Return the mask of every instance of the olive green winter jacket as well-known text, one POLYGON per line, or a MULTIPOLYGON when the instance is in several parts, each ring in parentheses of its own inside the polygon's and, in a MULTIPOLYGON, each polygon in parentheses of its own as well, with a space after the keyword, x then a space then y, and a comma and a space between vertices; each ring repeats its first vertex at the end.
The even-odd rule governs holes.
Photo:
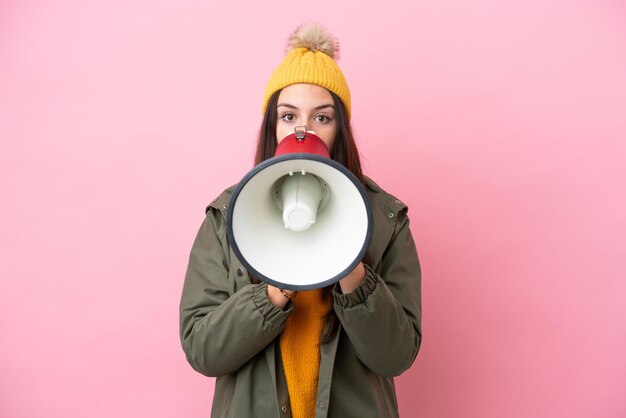
MULTIPOLYGON (((341 324, 334 340, 322 345, 316 411, 316 418, 377 418, 398 417, 398 411, 393 378, 408 369, 414 360, 421 344, 421 271, 404 204, 367 178, 366 187, 373 211, 373 237, 363 261, 366 269, 366 277, 359 287, 349 294, 341 294, 337 284, 333 290, 333 306, 341 324)), ((247 272, 231 250, 226 235, 227 204, 234 187, 230 187, 206 208, 206 215, 192 248, 180 304, 180 337, 187 359, 193 368, 204 375, 217 377, 211 417, 216 418, 270 418, 291 417, 287 388, 281 362, 277 339, 293 309, 289 303, 284 311, 274 306, 266 295, 267 284, 252 284, 247 272)))

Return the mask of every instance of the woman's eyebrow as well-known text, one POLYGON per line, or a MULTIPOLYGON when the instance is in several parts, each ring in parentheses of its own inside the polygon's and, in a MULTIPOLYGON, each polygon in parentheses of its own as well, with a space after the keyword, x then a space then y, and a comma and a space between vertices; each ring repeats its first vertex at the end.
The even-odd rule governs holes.
MULTIPOLYGON (((329 107, 334 109, 334 105, 332 104, 322 104, 322 105, 315 107, 314 110, 321 110, 319 109, 329 108, 329 107)), ((286 107, 294 109, 298 109, 299 108, 291 104, 285 103, 280 103, 276 106, 279 107, 286 107)))

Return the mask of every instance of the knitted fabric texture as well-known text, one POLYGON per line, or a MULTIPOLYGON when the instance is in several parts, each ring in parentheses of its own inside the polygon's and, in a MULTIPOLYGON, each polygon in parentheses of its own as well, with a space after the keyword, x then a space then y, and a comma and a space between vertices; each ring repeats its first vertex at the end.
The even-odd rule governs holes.
POLYGON ((315 414, 320 361, 320 338, 323 330, 325 318, 331 308, 331 302, 330 297, 324 298, 322 289, 298 292, 292 300, 295 309, 288 319, 279 340, 281 356, 287 384, 293 418, 314 418, 315 414))
POLYGON ((346 107, 348 119, 351 115, 351 100, 350 91, 344 76, 334 59, 323 52, 319 51, 315 51, 305 48, 295 48, 290 51, 271 77, 267 85, 263 101, 262 110, 264 113, 272 95, 276 92, 290 85, 301 83, 314 84, 323 87, 337 95, 346 107))

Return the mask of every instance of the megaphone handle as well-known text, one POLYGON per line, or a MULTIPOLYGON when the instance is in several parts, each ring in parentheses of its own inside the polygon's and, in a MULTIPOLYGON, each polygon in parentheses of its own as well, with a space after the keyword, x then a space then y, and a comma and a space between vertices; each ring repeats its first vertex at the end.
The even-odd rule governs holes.
POLYGON ((303 141, 306 135, 307 130, 306 126, 296 126, 294 130, 296 138, 299 141, 303 141))

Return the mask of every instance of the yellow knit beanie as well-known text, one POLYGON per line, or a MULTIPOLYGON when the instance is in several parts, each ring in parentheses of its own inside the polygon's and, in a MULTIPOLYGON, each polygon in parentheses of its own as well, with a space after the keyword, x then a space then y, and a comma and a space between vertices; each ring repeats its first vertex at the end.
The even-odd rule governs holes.
POLYGON ((345 105, 349 119, 351 114, 351 101, 350 92, 344 76, 334 59, 338 59, 339 47, 338 41, 322 26, 315 24, 305 24, 298 27, 288 40, 286 57, 270 78, 265 91, 262 108, 264 113, 272 95, 279 90, 293 84, 304 83, 313 84, 323 87, 337 95, 345 105))

